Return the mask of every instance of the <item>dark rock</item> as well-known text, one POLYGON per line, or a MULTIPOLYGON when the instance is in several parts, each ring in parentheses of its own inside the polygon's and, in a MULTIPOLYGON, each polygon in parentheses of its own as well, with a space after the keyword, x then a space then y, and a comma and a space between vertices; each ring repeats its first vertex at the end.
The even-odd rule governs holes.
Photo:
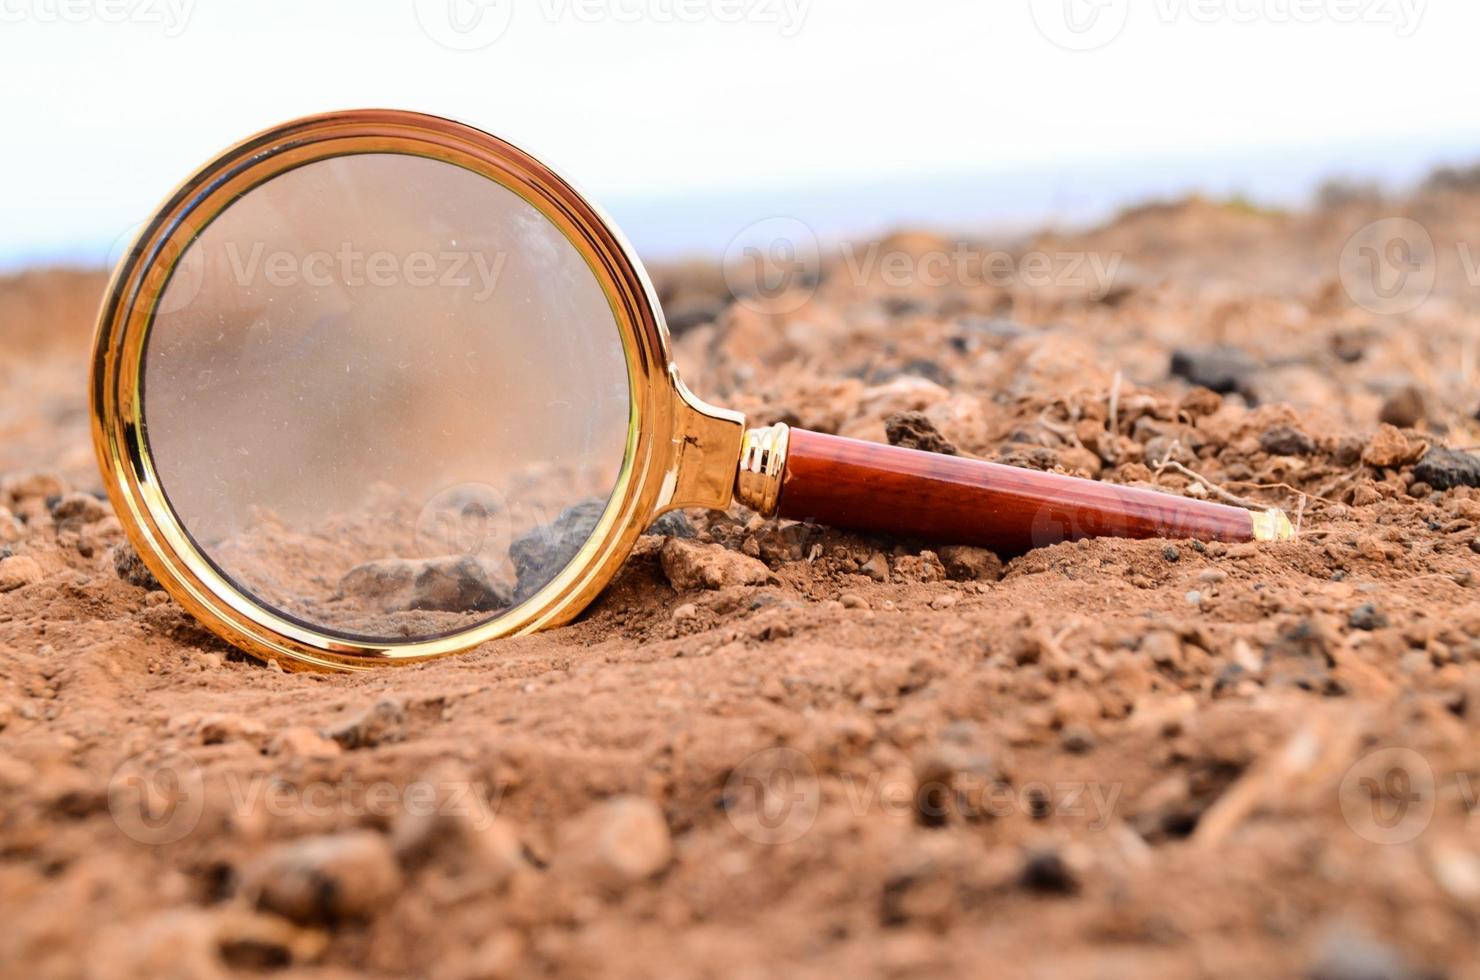
POLYGON ((958 448, 942 435, 931 420, 923 412, 909 411, 890 414, 884 421, 886 435, 891 445, 948 455, 958 455, 958 448))
POLYGON ((1080 885, 1077 877, 1057 851, 1034 851, 1027 856, 1021 874, 1021 884, 1028 890, 1044 894, 1059 895, 1072 895, 1079 891, 1080 885))
POLYGON ((1173 351, 1170 366, 1171 375, 1182 378, 1192 384, 1202 386, 1220 394, 1237 393, 1249 396, 1249 380, 1261 367, 1251 356, 1238 348, 1219 346, 1206 348, 1178 348, 1173 351))
POLYGON ((125 542, 114 547, 111 552, 113 568, 118 577, 124 581, 148 591, 159 591, 163 588, 142 560, 131 544, 125 542))
POLYGON ((645 533, 651 535, 665 537, 674 537, 688 539, 695 537, 696 531, 682 511, 671 511, 662 515, 651 524, 645 533))
POLYGON ((1353 609, 1348 616, 1348 623, 1351 628, 1366 631, 1371 631, 1386 627, 1389 623, 1388 617, 1372 603, 1365 603, 1353 609))
POLYGON ((1052 470, 1060 464, 1059 455, 1053 450, 1043 446, 1016 444, 1009 444, 998 456, 995 461, 1007 465, 1043 471, 1052 470))
POLYGON ((509 554, 516 572, 514 602, 520 602, 532 595, 550 581, 572 560, 594 531, 606 506, 606 499, 593 497, 564 509, 552 524, 539 526, 523 534, 510 545, 509 554))
POLYGON ((1480 456, 1460 451, 1434 448, 1429 450, 1415 466, 1413 472, 1415 479, 1428 484, 1436 490, 1447 490, 1459 486, 1480 487, 1480 456))
POLYGON ((1317 451, 1317 445, 1307 434, 1291 426, 1283 425, 1266 430, 1260 437, 1260 446, 1263 451, 1272 455, 1297 456, 1311 455, 1317 451))
POLYGON ((1171 562, 1178 562, 1180 559, 1180 553, 1175 545, 1167 544, 1163 549, 1163 556, 1166 561, 1171 562))
POLYGON ((998 581, 1004 573, 1004 566, 1000 557, 990 550, 981 547, 960 545, 944 545, 937 549, 938 556, 950 579, 958 581, 998 581))
POLYGON ((1421 391, 1410 385, 1402 388, 1388 397, 1379 410, 1379 421, 1401 428, 1411 428, 1424 419, 1426 414, 1424 398, 1421 391))

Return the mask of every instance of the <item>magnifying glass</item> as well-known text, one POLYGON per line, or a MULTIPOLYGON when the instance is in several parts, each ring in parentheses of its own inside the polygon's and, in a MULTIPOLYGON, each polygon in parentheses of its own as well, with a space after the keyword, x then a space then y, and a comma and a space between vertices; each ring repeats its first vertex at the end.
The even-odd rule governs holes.
POLYGON ((241 650, 291 666, 346 670, 430 658, 570 621, 602 590, 654 518, 673 508, 726 508, 736 501, 763 514, 1012 551, 1090 535, 1248 540, 1290 537, 1285 516, 774 426, 747 429, 742 415, 700 402, 675 373, 659 303, 638 259, 611 223, 561 176, 516 146, 463 124, 411 112, 365 109, 290 121, 230 148, 182 184, 145 226, 116 269, 100 315, 91 376, 93 434, 105 485, 132 542, 164 587, 201 622, 241 650))

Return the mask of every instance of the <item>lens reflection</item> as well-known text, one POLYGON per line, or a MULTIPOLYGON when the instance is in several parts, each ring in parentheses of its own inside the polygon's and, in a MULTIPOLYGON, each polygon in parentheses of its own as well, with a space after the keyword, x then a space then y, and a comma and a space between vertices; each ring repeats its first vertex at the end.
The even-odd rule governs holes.
POLYGON ((267 606, 322 631, 375 642, 425 639, 467 629, 515 606, 552 580, 587 541, 614 487, 625 454, 629 406, 628 376, 615 317, 594 274, 558 228, 513 191, 451 163, 386 152, 339 157, 303 165, 248 192, 207 226, 180 260, 192 276, 171 278, 144 349, 144 430, 164 491, 187 532, 216 568, 267 606))

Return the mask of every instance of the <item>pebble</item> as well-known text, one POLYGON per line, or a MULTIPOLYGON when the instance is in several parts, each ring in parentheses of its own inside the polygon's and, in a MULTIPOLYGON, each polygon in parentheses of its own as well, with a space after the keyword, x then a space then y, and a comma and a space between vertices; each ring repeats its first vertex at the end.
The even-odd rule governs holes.
POLYGON ((672 618, 677 621, 688 621, 698 618, 698 607, 693 603, 683 603, 674 608, 672 612, 672 618))
POLYGON ((40 582, 44 577, 42 569, 35 559, 26 555, 13 555, 0 561, 0 593, 7 592, 40 582))
POLYGON ((161 591, 162 587, 131 544, 125 542, 111 549, 111 563, 116 575, 125 582, 148 591, 161 591))
POLYGON ((1420 481, 1437 490, 1449 490, 1459 486, 1480 487, 1480 456, 1465 452, 1438 448, 1429 450, 1415 466, 1413 472, 1416 481, 1420 481))
POLYGON ((1263 451, 1272 455, 1295 456, 1302 456, 1314 454, 1318 447, 1312 438, 1302 431, 1289 425, 1274 426, 1260 435, 1259 445, 1263 451))
POLYGON ((861 573, 878 582, 888 582, 890 574, 887 558, 882 552, 875 552, 858 568, 861 573))
POLYGON ((891 445, 922 451, 954 456, 959 454, 957 447, 939 431, 933 422, 921 411, 891 413, 884 420, 885 433, 891 445))
POLYGON ((341 596, 365 600, 388 612, 415 610, 458 612, 500 610, 511 604, 512 596, 506 587, 492 580, 480 562, 471 556, 451 556, 424 560, 386 559, 366 563, 353 568, 341 578, 338 587, 341 596))
POLYGON ((840 603, 844 608, 865 609, 869 609, 870 605, 865 599, 853 593, 843 593, 839 598, 840 603))
POLYGON ((1199 605, 1202 600, 1202 592, 1195 590, 1190 590, 1184 595, 1184 599, 1188 604, 1195 605, 1199 605))
POLYGON ((301 838, 273 847, 246 868, 242 876, 246 892, 255 896, 259 907, 299 923, 331 923, 348 919, 369 919, 397 892, 402 880, 391 846, 383 835, 363 830, 337 834, 301 838))
POLYGON ((1379 421, 1401 428, 1412 428, 1426 417, 1425 403, 1422 391, 1411 385, 1407 385, 1391 395, 1385 400, 1379 411, 1379 421))
POLYGON ((76 528, 104 519, 111 513, 107 506, 91 494, 79 492, 70 492, 60 497, 49 509, 59 529, 76 528))
POLYGON ((1051 850, 1037 850, 1029 853, 1025 858, 1020 877, 1021 883, 1026 889, 1043 894, 1066 896, 1076 894, 1080 889, 1080 881, 1059 852, 1051 850))
POLYGON ((1180 553, 1175 545, 1167 544, 1163 549, 1162 553, 1165 560, 1174 563, 1180 561, 1180 553))
POLYGON ((1201 582, 1214 584, 1223 582, 1227 580, 1228 575, 1225 571, 1215 568, 1209 568, 1200 572, 1196 579, 1201 582))
POLYGON ((1170 374, 1220 394, 1239 392, 1246 394, 1249 378, 1259 370, 1259 364, 1248 354, 1238 348, 1220 346, 1205 348, 1178 348, 1171 353, 1170 374))
POLYGON ((1318 954, 1308 973, 1309 980, 1416 980, 1427 975, 1417 970, 1396 950, 1368 936, 1345 929, 1332 933, 1322 943, 1318 954))
POLYGON ((1351 610, 1348 617, 1348 623, 1351 628, 1366 631, 1371 631, 1386 627, 1389 623, 1388 617, 1372 603, 1364 603, 1351 610))
POLYGON ((701 589, 717 590, 730 587, 764 585, 770 580, 770 571, 763 562, 740 553, 729 550, 718 544, 704 544, 671 537, 664 544, 660 557, 663 570, 671 585, 678 591, 701 589))
POLYGON ((953 607, 959 600, 959 596, 954 593, 945 593, 931 598, 930 607, 935 610, 944 610, 953 607))
POLYGON ((594 805, 575 817, 559 830, 555 864, 589 879, 602 888, 618 891, 652 877, 666 868, 674 856, 671 835, 662 811, 650 799, 634 796, 619 796, 594 805))
POLYGON ((403 704, 392 698, 382 698, 358 715, 338 725, 323 731, 325 737, 331 739, 345 749, 367 748, 384 743, 404 740, 407 718, 403 704))
POLYGON ((1183 653, 1180 639, 1176 634, 1168 630, 1155 630, 1145 635, 1141 642, 1140 649, 1151 661, 1159 666, 1175 666, 1181 662, 1183 653))

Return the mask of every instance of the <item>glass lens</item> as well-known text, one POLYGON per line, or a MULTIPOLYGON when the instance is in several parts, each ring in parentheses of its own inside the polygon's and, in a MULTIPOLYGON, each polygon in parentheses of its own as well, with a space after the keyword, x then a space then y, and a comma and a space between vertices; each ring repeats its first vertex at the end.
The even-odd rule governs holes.
POLYGON ((404 642, 456 633, 506 612, 550 582, 587 542, 614 488, 626 453, 630 387, 619 329, 602 288, 572 243, 534 207, 510 189, 454 164, 404 154, 376 153, 324 159, 287 172, 249 191, 211 222, 185 251, 160 300, 144 352, 144 431, 164 492, 186 531, 217 569, 264 605, 315 629, 358 640, 404 642))

